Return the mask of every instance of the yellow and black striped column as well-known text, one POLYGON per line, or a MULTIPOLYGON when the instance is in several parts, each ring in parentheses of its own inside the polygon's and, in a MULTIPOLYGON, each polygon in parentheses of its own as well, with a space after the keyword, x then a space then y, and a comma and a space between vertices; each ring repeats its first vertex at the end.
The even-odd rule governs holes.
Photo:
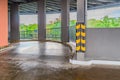
POLYGON ((86 45, 85 47, 86 43, 86 38, 85 40, 86 36, 86 30, 85 32, 86 28, 85 24, 81 23, 77 23, 76 28, 76 52, 85 52, 86 50, 86 45))

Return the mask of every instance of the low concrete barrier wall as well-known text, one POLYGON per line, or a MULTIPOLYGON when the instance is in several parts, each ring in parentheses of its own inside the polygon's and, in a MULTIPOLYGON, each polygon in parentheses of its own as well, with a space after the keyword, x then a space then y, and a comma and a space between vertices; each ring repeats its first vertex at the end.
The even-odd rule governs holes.
POLYGON ((85 55, 85 59, 90 60, 96 59, 97 60, 120 60, 120 30, 119 28, 117 29, 87 29, 87 45, 86 43, 87 50, 85 55))

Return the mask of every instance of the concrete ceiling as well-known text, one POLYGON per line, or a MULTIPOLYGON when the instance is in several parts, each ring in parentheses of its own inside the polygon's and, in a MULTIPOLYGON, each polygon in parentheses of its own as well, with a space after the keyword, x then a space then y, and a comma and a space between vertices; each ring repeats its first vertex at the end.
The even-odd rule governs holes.
MULTIPOLYGON (((8 0, 9 2, 8 3, 10 8, 10 5, 13 3, 19 3, 20 5, 19 6, 19 10, 20 14, 36 14, 37 12, 37 2, 36 1, 38 0, 8 0)), ((88 9, 92 9, 104 7, 111 5, 118 5, 116 4, 120 5, 120 0, 87 0, 87 7, 88 9)), ((60 0, 46 0, 46 12, 49 13, 57 13, 61 11, 61 9, 60 0)), ((76 11, 77 9, 76 4, 77 0, 70 0, 70 11, 76 11)))

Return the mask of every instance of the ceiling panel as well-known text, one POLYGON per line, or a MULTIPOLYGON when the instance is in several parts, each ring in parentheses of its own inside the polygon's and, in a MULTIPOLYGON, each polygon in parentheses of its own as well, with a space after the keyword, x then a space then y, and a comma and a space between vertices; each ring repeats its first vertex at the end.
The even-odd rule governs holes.
MULTIPOLYGON (((37 9, 37 2, 36 1, 38 0, 9 0, 8 4, 9 2, 9 8, 11 4, 17 2, 15 3, 20 3, 19 8, 20 15, 21 14, 36 14, 38 12, 37 9)), ((92 9, 101 8, 108 7, 116 5, 120 5, 120 0, 87 0, 87 7, 88 9, 92 9)), ((46 12, 49 13, 56 13, 61 12, 61 9, 60 0, 46 0, 46 12)), ((76 1, 78 0, 70 0, 70 11, 76 11, 77 7, 76 9, 76 1)))

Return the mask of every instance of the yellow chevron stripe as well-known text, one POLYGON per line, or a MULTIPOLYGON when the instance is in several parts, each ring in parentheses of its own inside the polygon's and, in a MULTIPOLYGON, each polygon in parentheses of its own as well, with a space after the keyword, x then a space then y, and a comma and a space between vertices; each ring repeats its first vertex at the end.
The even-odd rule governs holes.
POLYGON ((77 46, 76 49, 76 51, 80 51, 80 46, 77 46))
POLYGON ((76 35, 77 37, 80 36, 80 32, 77 32, 76 35))
POLYGON ((86 47, 81 46, 81 50, 84 51, 86 51, 86 47))
POLYGON ((81 36, 85 37, 86 35, 86 33, 85 32, 81 32, 81 36))
MULTIPOLYGON (((86 47, 82 46, 77 46, 76 49, 76 51, 81 51, 85 52, 86 51, 86 47)), ((82 30, 86 29, 86 26, 83 24, 78 24, 77 26, 76 24, 76 29, 82 29, 82 30)), ((82 39, 78 39, 76 40, 76 44, 82 43, 80 44, 86 44, 86 40, 85 40, 81 38, 82 39)), ((86 35, 86 33, 81 31, 82 32, 76 32, 76 37, 80 36, 85 37, 86 35)))
POLYGON ((80 43, 80 39, 77 39, 76 42, 76 44, 80 43))
POLYGON ((84 44, 86 44, 86 40, 81 39, 81 43, 84 44))
POLYGON ((85 25, 81 24, 81 29, 86 29, 85 25))
POLYGON ((80 29, 80 24, 78 24, 77 26, 76 24, 76 29, 80 29))

